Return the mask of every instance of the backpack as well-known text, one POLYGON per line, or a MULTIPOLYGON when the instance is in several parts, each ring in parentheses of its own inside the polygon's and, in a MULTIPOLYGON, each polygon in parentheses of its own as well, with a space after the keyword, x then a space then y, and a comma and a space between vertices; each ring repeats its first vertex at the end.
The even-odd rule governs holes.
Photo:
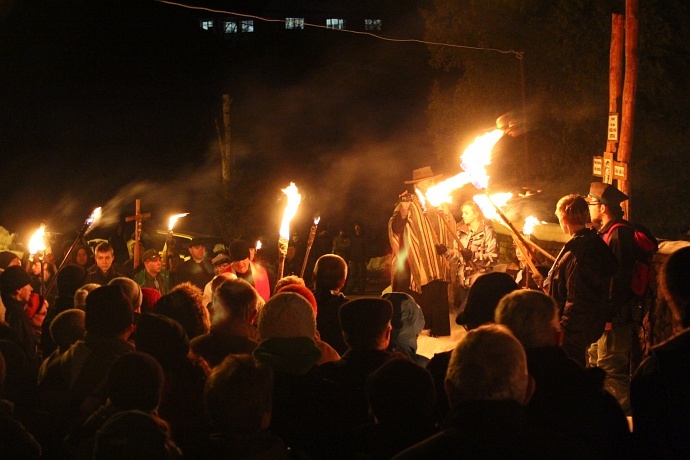
POLYGON ((634 293, 640 297, 644 295, 651 280, 651 259, 653 255, 658 249, 658 241, 646 227, 638 224, 632 224, 626 221, 613 224, 606 233, 602 235, 604 242, 608 245, 612 233, 615 229, 624 226, 632 227, 634 233, 635 253, 635 263, 631 287, 634 293))

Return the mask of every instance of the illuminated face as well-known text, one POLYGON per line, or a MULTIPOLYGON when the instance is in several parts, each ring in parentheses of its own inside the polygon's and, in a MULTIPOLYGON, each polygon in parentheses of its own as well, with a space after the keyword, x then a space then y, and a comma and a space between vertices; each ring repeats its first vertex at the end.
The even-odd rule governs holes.
POLYGON ((474 223, 478 220, 479 216, 471 206, 464 206, 462 209, 462 217, 465 224, 469 225, 474 223))
POLYGON ((604 212, 605 208, 604 205, 596 203, 588 203, 588 207, 591 221, 595 228, 601 228, 604 216, 604 212))
POLYGON ((83 266, 87 264, 88 260, 88 254, 85 248, 79 248, 77 252, 75 258, 76 263, 83 266))
POLYGON ((28 302, 33 291, 32 285, 28 284, 17 290, 17 292, 14 297, 15 299, 24 304, 28 302))
POLYGON ((96 263, 99 269, 104 273, 108 271, 111 267, 114 259, 112 250, 105 252, 96 252, 96 263))
POLYGON ((224 271, 230 264, 226 262, 222 262, 215 265, 214 266, 214 271, 216 275, 218 275, 224 271))
POLYGON ((190 254, 194 260, 198 262, 202 260, 204 258, 205 254, 205 246, 203 245, 197 245, 189 247, 189 250, 190 254))
POLYGON ((30 268, 30 273, 37 276, 41 274, 41 264, 40 262, 37 258, 35 261, 31 263, 30 268))
POLYGON ((241 260, 232 262, 231 264, 233 268, 233 269, 236 273, 243 274, 245 273, 249 270, 250 264, 249 258, 248 258, 241 260))
POLYGON ((30 320, 33 327, 37 329, 41 328, 47 314, 48 303, 44 300, 43 304, 35 314, 30 320))
POLYGON ((8 268, 14 266, 19 266, 21 265, 21 261, 17 258, 16 257, 8 264, 8 268))
POLYGON ((159 257, 155 257, 152 259, 150 259, 144 262, 144 265, 147 272, 155 278, 162 270, 162 262, 159 257))

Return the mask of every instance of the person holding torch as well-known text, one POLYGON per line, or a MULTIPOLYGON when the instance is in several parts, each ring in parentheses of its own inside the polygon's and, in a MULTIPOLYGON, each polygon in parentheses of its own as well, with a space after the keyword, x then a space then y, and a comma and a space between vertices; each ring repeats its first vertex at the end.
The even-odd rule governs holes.
MULTIPOLYGON (((455 221, 451 219, 452 224, 448 225, 444 220, 445 211, 442 207, 425 210, 418 197, 405 191, 401 196, 388 225, 389 238, 393 252, 393 258, 391 268, 391 283, 393 292, 408 292, 421 307, 425 318, 425 329, 429 329, 432 336, 450 336, 450 323, 448 289, 453 277, 450 261, 436 253, 435 245, 439 244, 449 247, 454 243, 455 221)), ((429 187, 433 186, 440 175, 434 175, 430 166, 413 170, 413 180, 404 182, 415 187, 422 196, 429 187)))

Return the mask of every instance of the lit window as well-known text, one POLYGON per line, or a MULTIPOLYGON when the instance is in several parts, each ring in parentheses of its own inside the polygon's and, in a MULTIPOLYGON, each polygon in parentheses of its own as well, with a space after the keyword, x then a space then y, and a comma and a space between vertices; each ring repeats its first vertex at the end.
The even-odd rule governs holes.
POLYGON ((213 29, 213 20, 202 20, 201 23, 201 28, 205 30, 209 30, 213 29))
POLYGON ((224 24, 224 33, 227 34, 233 34, 238 32, 238 27, 236 22, 230 21, 225 21, 224 24))
POLYGON ((379 19, 365 19, 365 30, 368 31, 380 31, 382 27, 382 21, 379 19))
POLYGON ((338 19, 332 18, 334 19, 327 19, 326 22, 327 28, 334 29, 341 29, 339 30, 345 29, 345 20, 343 19, 338 19))
POLYGON ((254 27, 253 20, 244 20, 242 21, 241 22, 241 31, 244 32, 254 32, 254 27))
POLYGON ((286 18, 285 23, 286 29, 304 29, 304 18, 286 18))

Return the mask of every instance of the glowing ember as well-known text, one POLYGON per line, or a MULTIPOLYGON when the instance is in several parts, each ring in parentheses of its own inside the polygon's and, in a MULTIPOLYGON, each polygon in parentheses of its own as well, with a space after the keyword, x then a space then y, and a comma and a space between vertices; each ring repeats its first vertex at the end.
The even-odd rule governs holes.
POLYGON ((479 189, 487 189, 489 176, 487 175, 486 168, 491 162, 491 152, 493 148, 498 141, 504 135, 504 131, 500 129, 496 129, 475 138, 474 142, 465 150, 461 157, 461 166, 468 174, 472 183, 479 189))
POLYGON ((190 213, 180 213, 182 214, 177 214, 170 217, 169 219, 169 223, 168 230, 172 231, 175 225, 180 218, 185 216, 189 214, 190 213))
POLYGON ((531 235, 534 229, 535 224, 536 225, 540 225, 540 221, 534 216, 528 216, 525 220, 525 222, 523 228, 523 234, 527 235, 531 235))
POLYGON ((512 198, 513 194, 508 192, 500 193, 491 194, 490 197, 484 194, 474 195, 473 200, 479 207, 486 218, 492 220, 498 220, 500 217, 495 209, 494 204, 500 208, 505 207, 508 201, 512 198))
POLYGON ((415 188, 415 191, 418 197, 420 202, 420 206, 422 207, 423 211, 426 211, 426 198, 423 193, 419 189, 415 188))
POLYGON ((45 225, 41 224, 39 228, 32 236, 28 244, 29 248, 30 254, 36 254, 41 251, 46 251, 45 236, 45 225))
POLYGON ((257 240, 255 247, 255 248, 257 251, 261 249, 262 245, 261 241, 259 240, 257 240))
POLYGON ((289 187, 282 189, 282 192, 286 194, 288 198, 288 202, 284 212, 279 234, 281 238, 289 239, 290 233, 290 223, 296 214, 301 201, 301 197, 295 184, 296 183, 291 182, 289 187))

